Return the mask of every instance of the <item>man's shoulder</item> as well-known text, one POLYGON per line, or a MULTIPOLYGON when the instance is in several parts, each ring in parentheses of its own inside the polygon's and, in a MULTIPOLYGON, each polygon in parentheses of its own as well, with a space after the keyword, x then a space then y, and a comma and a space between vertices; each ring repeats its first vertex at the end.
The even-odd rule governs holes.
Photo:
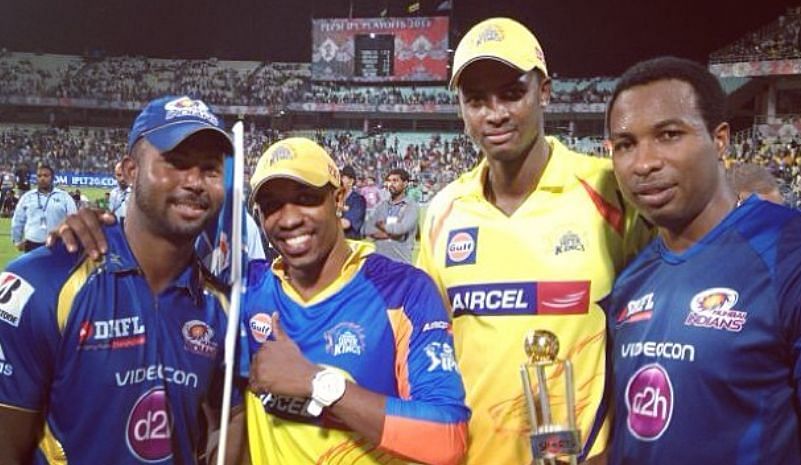
MULTIPOLYGON (((4 275, 11 274, 38 288, 59 289, 79 264, 88 259, 83 253, 70 253, 60 242, 52 247, 40 247, 19 257, 11 262, 7 267, 4 275)), ((0 281, 0 288, 5 285, 0 281)))
POLYGON ((440 208, 448 205, 457 199, 473 192, 480 188, 481 184, 480 180, 482 171, 483 162, 473 169, 461 175, 456 179, 448 184, 436 194, 430 201, 428 211, 439 211, 440 208))

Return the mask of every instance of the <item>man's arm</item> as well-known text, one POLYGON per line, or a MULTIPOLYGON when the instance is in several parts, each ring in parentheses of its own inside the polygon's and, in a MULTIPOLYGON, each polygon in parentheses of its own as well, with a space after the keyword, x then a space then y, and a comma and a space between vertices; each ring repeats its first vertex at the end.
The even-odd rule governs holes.
POLYGON ((101 255, 107 253, 108 247, 102 225, 110 225, 116 222, 115 215, 105 210, 89 208, 81 208, 76 212, 67 216, 62 223, 48 234, 46 245, 51 247, 61 240, 68 251, 75 252, 81 248, 94 260, 99 259, 101 255))
POLYGON ((400 240, 404 236, 407 234, 413 234, 417 227, 419 210, 418 206, 415 202, 407 200, 406 206, 401 211, 401 215, 394 224, 385 224, 383 230, 394 239, 400 240))
POLYGON ((380 202, 376 207, 371 215, 367 220, 365 224, 365 236, 374 238, 375 239, 387 239, 386 234, 377 227, 376 222, 383 221, 386 216, 387 210, 387 206, 386 202, 380 202))
POLYGON ((15 244, 19 250, 22 250, 22 245, 24 238, 24 228, 26 220, 26 209, 23 202, 27 200, 27 197, 23 194, 20 198, 14 211, 12 219, 11 232, 11 237, 13 244, 15 244))
POLYGON ((346 220, 348 224, 345 229, 349 229, 359 235, 365 222, 366 203, 364 197, 354 191, 352 196, 352 200, 348 206, 348 210, 344 212, 342 219, 343 221, 343 227, 346 220))
MULTIPOLYGON (((435 464, 457 464, 466 450, 469 410, 464 404, 464 389, 455 361, 447 314, 442 301, 430 279, 423 273, 412 271, 414 275, 412 281, 404 293, 405 297, 391 317, 393 331, 397 345, 396 372, 409 374, 397 380, 399 397, 391 397, 372 392, 348 382, 343 397, 328 409, 352 429, 393 455, 414 461, 435 464)), ((283 332, 275 318, 272 326, 276 340, 264 343, 254 359, 251 374, 251 388, 256 392, 265 392, 293 397, 311 397, 311 379, 321 368, 305 359, 298 348, 283 332)))
POLYGON ((42 430, 43 419, 41 413, 0 405, 0 456, 4 465, 24 465, 32 463, 34 450, 42 430))

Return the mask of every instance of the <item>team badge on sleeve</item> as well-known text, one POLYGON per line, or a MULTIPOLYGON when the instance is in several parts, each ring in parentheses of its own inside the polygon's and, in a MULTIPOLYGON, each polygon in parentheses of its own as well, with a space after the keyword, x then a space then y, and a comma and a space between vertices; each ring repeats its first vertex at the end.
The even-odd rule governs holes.
POLYGON ((35 289, 26 281, 21 277, 9 272, 2 272, 0 275, 0 320, 1 320, 15 327, 19 327, 19 322, 24 308, 35 289))

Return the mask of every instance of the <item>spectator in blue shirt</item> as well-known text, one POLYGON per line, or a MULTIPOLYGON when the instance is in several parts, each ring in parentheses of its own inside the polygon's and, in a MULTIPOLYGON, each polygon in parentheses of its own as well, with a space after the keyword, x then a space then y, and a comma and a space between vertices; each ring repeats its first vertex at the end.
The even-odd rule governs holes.
POLYGON ((66 216, 77 211, 76 204, 68 192, 53 186, 54 171, 50 166, 42 165, 37 169, 37 188, 27 192, 21 196, 13 215, 11 233, 13 242, 18 250, 27 252, 43 245, 49 231, 59 225, 66 216))
POLYGON ((362 232, 362 228, 365 220, 366 204, 365 198, 353 188, 357 176, 355 170, 352 166, 346 165, 340 172, 343 186, 346 190, 344 204, 341 208, 341 214, 340 221, 347 239, 360 239, 363 237, 362 232))

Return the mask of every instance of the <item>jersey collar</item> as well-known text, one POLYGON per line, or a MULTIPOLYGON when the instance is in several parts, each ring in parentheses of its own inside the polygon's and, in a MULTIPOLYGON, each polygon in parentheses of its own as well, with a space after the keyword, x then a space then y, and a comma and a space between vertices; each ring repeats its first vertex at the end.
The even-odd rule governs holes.
POLYGON ((347 285, 360 270, 367 256, 375 251, 374 245, 364 241, 346 240, 352 251, 344 263, 339 275, 332 283, 308 300, 304 300, 298 292, 292 287, 288 278, 282 258, 278 257, 273 263, 271 268, 274 275, 279 279, 283 291, 296 302, 306 306, 315 304, 324 300, 334 295, 347 285))

